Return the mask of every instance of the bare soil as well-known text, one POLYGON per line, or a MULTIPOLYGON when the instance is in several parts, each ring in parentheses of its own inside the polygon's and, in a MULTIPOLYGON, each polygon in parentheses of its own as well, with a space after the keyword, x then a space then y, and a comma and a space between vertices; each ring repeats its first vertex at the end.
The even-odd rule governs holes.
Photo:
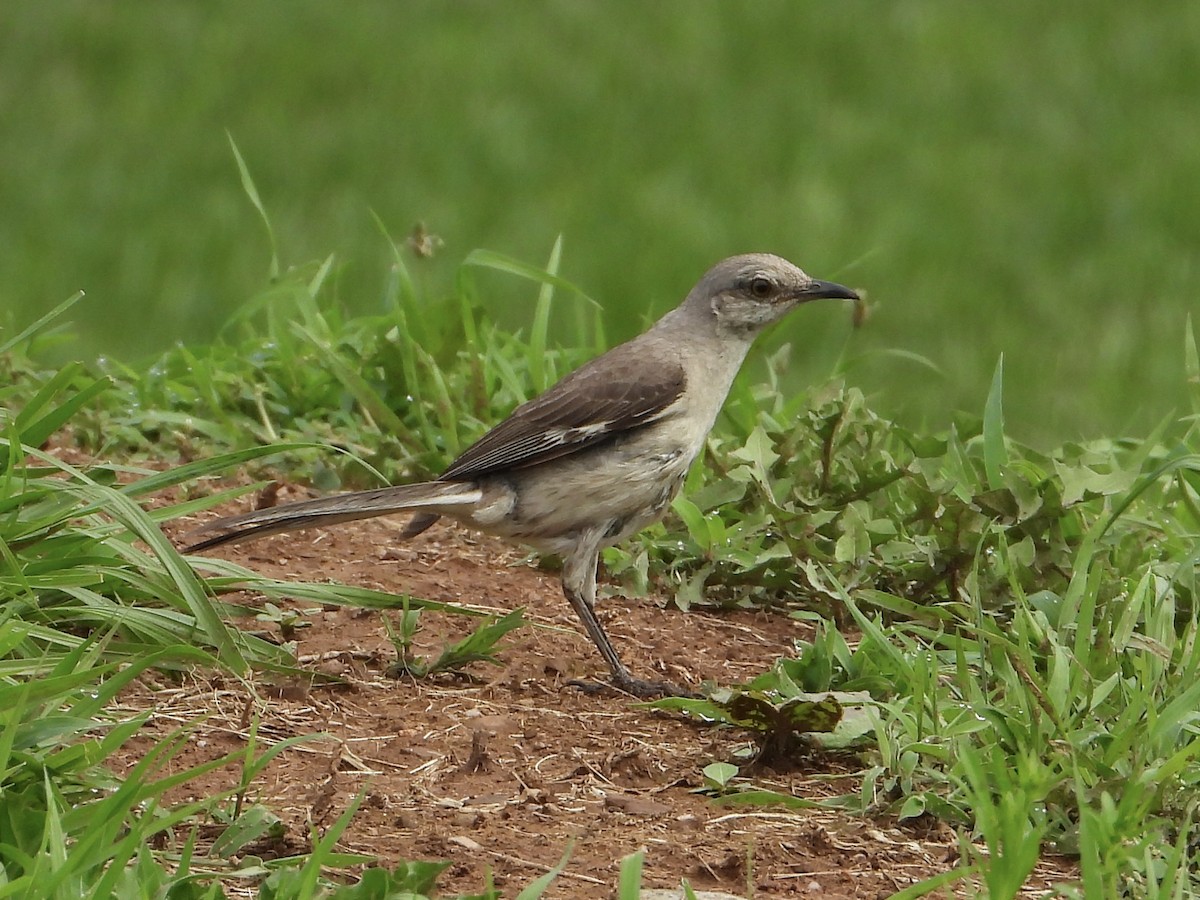
MULTIPOLYGON (((644 887, 676 887, 684 877, 695 888, 752 896, 884 897, 957 864, 957 839, 947 827, 928 820, 902 826, 892 819, 867 820, 824 811, 722 806, 700 792, 703 767, 748 744, 745 733, 706 727, 639 706, 636 700, 610 691, 589 695, 567 685, 571 679, 604 680, 605 666, 574 620, 552 572, 540 571, 517 549, 443 523, 404 545, 396 539, 402 520, 374 520, 211 551, 268 576, 308 581, 331 580, 505 612, 520 606, 535 624, 508 635, 499 652, 501 666, 473 665, 467 678, 396 679, 385 674, 395 655, 379 612, 293 603, 307 625, 284 637, 275 622, 247 623, 278 640, 294 640, 298 657, 310 668, 342 678, 342 685, 281 684, 260 674, 251 685, 205 671, 172 682, 164 674, 142 680, 123 699, 129 708, 154 710, 145 730, 126 750, 129 765, 179 726, 192 728, 186 747, 169 763, 175 771, 244 747, 256 716, 264 746, 297 735, 322 734, 282 753, 253 784, 249 799, 266 805, 285 820, 285 837, 251 849, 261 857, 284 856, 309 849, 311 833, 330 827, 362 790, 365 799, 337 847, 374 856, 385 866, 409 859, 450 860, 438 886, 446 893, 481 891, 489 878, 510 898, 572 849, 569 864, 545 896, 557 898, 613 897, 621 857, 645 849, 644 887)), ((786 616, 755 612, 677 611, 648 599, 601 601, 599 615, 634 676, 689 685, 736 682, 761 672, 805 635, 805 627, 786 616)), ((797 761, 792 771, 755 773, 760 784, 814 799, 857 790, 862 761, 849 756, 819 756, 797 761)), ((416 649, 427 655, 468 633, 478 620, 426 611, 421 617, 416 649)), ((172 798, 206 797, 235 786, 239 772, 227 767, 190 782, 172 798)), ((1073 874, 1067 861, 1045 860, 1028 886, 1031 897, 1073 874)), ((262 607, 261 597, 243 596, 240 601, 262 607)), ((285 487, 280 502, 301 496, 285 487)))

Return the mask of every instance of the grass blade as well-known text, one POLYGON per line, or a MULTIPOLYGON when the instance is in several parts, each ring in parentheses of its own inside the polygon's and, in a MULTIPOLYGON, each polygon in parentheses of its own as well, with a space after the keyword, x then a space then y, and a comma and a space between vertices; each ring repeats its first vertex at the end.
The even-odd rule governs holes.
POLYGON ((266 229, 271 253, 271 258, 269 270, 269 277, 272 282, 278 280, 280 273, 280 267, 276 241, 271 223, 248 168, 241 154, 231 133, 227 131, 227 137, 236 162, 243 189, 258 213, 266 229))
POLYGON ((1003 384, 1003 353, 998 360, 985 406, 983 421, 983 445, 985 472, 989 487, 993 490, 999 490, 1004 486, 1002 467, 1007 465, 1008 459, 1005 445, 1002 402, 1003 384))
POLYGON ((69 309, 81 300, 85 295, 83 291, 79 291, 36 320, 12 338, 5 342, 0 344, 0 354, 4 354, 39 332, 46 326, 61 316, 69 309))
MULTIPOLYGON (((542 282, 539 290, 527 353, 529 369, 535 393, 541 393, 547 387, 546 368, 546 352, 547 338, 554 286, 551 282, 542 282)), ((561 233, 555 240, 545 272, 557 278, 562 250, 562 238, 561 233)))

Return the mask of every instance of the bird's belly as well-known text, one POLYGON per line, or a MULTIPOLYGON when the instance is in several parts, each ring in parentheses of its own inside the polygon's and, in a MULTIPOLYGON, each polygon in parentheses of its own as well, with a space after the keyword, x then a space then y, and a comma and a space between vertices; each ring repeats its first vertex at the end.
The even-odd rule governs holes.
POLYGON ((689 448, 636 439, 603 446, 523 471, 510 472, 505 479, 514 489, 515 503, 503 521, 479 525, 487 530, 554 552, 573 545, 580 532, 602 527, 604 545, 613 544, 662 517, 678 492, 696 453, 689 448))

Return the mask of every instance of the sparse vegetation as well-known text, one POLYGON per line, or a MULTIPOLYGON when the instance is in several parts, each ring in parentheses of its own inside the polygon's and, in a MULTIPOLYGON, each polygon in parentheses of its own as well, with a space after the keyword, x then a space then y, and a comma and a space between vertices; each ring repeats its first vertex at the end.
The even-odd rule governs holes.
MULTIPOLYGON (((673 517, 609 556, 628 586, 665 588, 681 604, 761 605, 816 621, 815 638, 756 681, 701 701, 661 702, 758 733, 758 755, 775 760, 836 745, 861 755, 861 782, 853 791, 825 803, 867 814, 941 818, 961 834, 964 877, 977 877, 992 897, 1013 896, 1043 847, 1080 858, 1079 896, 1183 896, 1200 884, 1192 863, 1193 786, 1200 777, 1195 537, 1200 524, 1200 364, 1189 322, 1185 342, 1194 411, 1149 436, 1035 452, 1005 437, 1000 365, 981 417, 960 416, 944 434, 920 434, 881 419, 839 375, 804 397, 787 397, 775 382, 741 385, 673 517)), ((546 274, 482 253, 468 258, 542 279, 532 338, 505 334, 470 303, 470 288, 442 305, 417 296, 397 257, 395 303, 386 315, 344 319, 323 301, 321 267, 283 273, 223 343, 170 350, 145 373, 119 365, 38 370, 36 333, 5 346, 2 543, 8 576, 3 580, 6 838, 0 844, 10 896, 52 877, 60 896, 103 896, 132 881, 159 885, 157 896, 218 896, 230 849, 268 833, 272 818, 245 794, 261 761, 249 742, 236 804, 218 796, 169 811, 157 799, 188 773, 158 774, 174 749, 166 743, 122 783, 104 774, 103 762, 140 724, 110 719, 105 708, 129 680, 149 667, 218 666, 235 676, 252 669, 300 673, 286 647, 255 637, 251 611, 222 599, 240 591, 401 611, 391 634, 408 676, 489 659, 495 639, 520 623, 520 612, 488 624, 432 662, 409 653, 418 610, 449 608, 355 588, 280 583, 209 559, 193 570, 159 531, 160 523, 210 507, 250 487, 204 492, 205 478, 267 463, 318 483, 427 474, 445 463, 472 434, 577 360, 537 347, 554 304, 556 247, 546 274), (197 815, 225 823, 216 858, 196 856, 197 815), (97 461, 77 467, 37 448, 51 438, 97 461), (113 457, 176 463, 165 472, 100 462, 113 457), (404 324, 418 302, 427 353, 404 324), (152 836, 170 832, 167 856, 145 849, 152 836), (141 505, 171 489, 173 503, 141 505)), ((315 896, 319 867, 348 862, 333 854, 332 830, 314 843, 313 852, 263 882, 261 897, 315 896)), ((720 803, 810 804, 755 784, 755 753, 707 776, 720 803)), ((786 366, 786 347, 771 359, 772 373, 786 366)), ((366 877, 414 885, 396 872, 366 877)))
MULTIPOLYGON (((706 735, 687 789, 726 816, 850 815, 951 836, 956 851, 896 898, 946 891, 1013 898, 1048 854, 1075 861, 1055 895, 1093 899, 1200 897, 1196 786, 1200 781, 1200 355, 1190 314, 1195 300, 1197 3, 1097 4, 1065 16, 1029 0, 1000 8, 739 3, 473 4, 107 5, 65 0, 12 6, 0 39, 0 92, 6 112, 0 192, 0 546, 0 898, 364 898, 445 896, 446 862, 343 852, 357 821, 380 800, 363 784, 288 832, 262 786, 273 765, 335 741, 317 715, 284 737, 264 725, 287 691, 356 689, 341 667, 296 652, 330 610, 382 623, 380 645, 346 657, 391 672, 396 693, 489 677, 539 622, 518 602, 478 609, 360 586, 264 575, 229 561, 180 555, 182 522, 281 482, 329 491, 428 477, 509 410, 666 308, 706 262, 739 250, 772 249, 869 293, 870 326, 854 332, 830 309, 767 337, 739 382, 672 516, 605 555, 616 589, 702 614, 766 611, 805 638, 743 683, 714 685, 705 698, 621 708, 706 735), (213 701, 172 718, 156 708, 208 677, 213 701), (805 795, 797 765, 830 772, 820 797, 805 795), (554 242, 544 266, 529 263, 561 228, 572 242, 554 242)), ((517 883, 483 877, 466 897, 532 899, 563 888, 576 847, 565 840, 517 883)), ((633 900, 653 857, 633 853, 600 889, 633 900)), ((716 867, 732 889, 755 894, 753 842, 716 867)), ((457 764, 486 769, 490 751, 481 727, 457 764)), ((499 857, 465 836, 458 845, 490 865, 499 857)), ((331 762, 369 771, 348 745, 331 762)), ((552 802, 522 781, 520 803, 552 802)))

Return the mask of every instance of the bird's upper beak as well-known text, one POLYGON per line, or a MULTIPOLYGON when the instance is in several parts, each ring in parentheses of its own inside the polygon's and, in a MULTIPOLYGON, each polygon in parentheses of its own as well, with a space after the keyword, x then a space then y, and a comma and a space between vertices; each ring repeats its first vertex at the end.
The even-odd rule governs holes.
POLYGON ((824 298, 849 300, 856 301, 860 300, 859 294, 853 290, 838 283, 813 279, 804 289, 799 292, 799 298, 804 301, 824 298))

